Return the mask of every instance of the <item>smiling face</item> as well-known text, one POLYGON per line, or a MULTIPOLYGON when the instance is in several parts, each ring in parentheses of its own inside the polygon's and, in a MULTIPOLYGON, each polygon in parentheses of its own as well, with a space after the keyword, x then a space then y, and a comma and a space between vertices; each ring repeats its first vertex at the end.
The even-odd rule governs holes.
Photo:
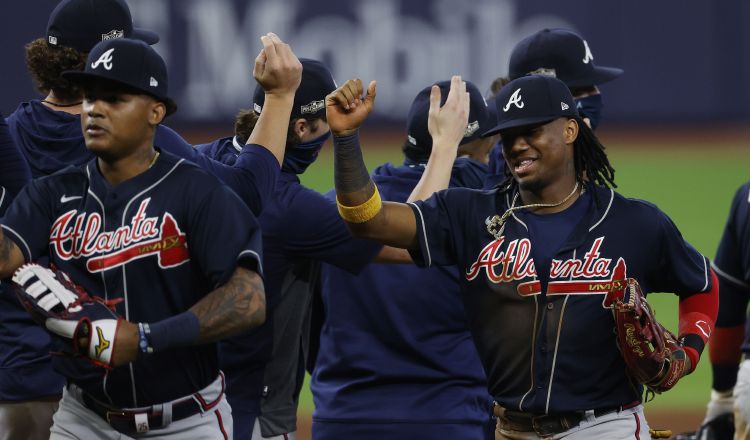
POLYGON ((87 148, 104 160, 110 162, 129 156, 142 149, 152 147, 155 126, 163 119, 166 111, 164 104, 155 100, 154 98, 113 82, 104 80, 94 80, 83 85, 84 97, 82 106, 81 123, 85 141, 87 148))
POLYGON ((526 191, 540 195, 550 188, 562 187, 564 191, 569 191, 576 179, 575 172, 573 143, 578 133, 578 124, 574 119, 559 118, 541 125, 524 126, 501 131, 504 155, 508 168, 522 191, 526 191))

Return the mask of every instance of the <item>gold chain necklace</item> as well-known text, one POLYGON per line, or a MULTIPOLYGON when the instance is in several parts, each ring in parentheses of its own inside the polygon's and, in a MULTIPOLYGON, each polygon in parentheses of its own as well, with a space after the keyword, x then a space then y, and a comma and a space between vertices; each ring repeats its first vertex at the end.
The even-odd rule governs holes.
POLYGON ((520 193, 516 193, 509 208, 501 216, 495 215, 491 218, 485 220, 487 230, 495 239, 500 240, 504 231, 506 221, 514 211, 530 208, 555 207, 562 205, 566 202, 575 194, 579 187, 579 183, 577 180, 570 194, 560 201, 556 203, 540 203, 517 206, 515 205, 520 193))

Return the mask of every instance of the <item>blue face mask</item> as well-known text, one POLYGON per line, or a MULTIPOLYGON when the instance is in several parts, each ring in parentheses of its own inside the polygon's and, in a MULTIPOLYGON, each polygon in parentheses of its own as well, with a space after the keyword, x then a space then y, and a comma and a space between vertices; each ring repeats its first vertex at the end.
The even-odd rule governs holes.
POLYGON ((582 118, 589 118, 592 130, 595 130, 598 126, 601 120, 601 114, 603 106, 603 102, 601 94, 597 94, 575 100, 577 101, 577 109, 582 118))
POLYGON ((299 144, 293 148, 286 150, 282 167, 283 171, 291 172, 298 175, 303 174, 307 167, 315 161, 324 143, 329 139, 332 132, 328 131, 320 136, 307 142, 299 144))

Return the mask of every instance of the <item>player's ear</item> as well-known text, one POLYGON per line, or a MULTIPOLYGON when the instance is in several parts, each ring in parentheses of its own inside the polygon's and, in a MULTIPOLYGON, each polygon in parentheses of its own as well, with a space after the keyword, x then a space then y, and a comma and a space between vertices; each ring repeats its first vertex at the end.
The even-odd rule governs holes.
POLYGON ((294 131, 298 138, 302 138, 304 134, 308 133, 311 128, 309 123, 306 119, 302 118, 297 118, 292 122, 294 131))
POLYGON ((575 141, 578 136, 579 130, 580 128, 577 121, 571 118, 567 120, 565 124, 563 134, 565 144, 571 144, 575 141))
POLYGON ((154 99, 149 107, 149 111, 148 120, 150 125, 154 126, 162 122, 162 121, 166 115, 166 105, 162 102, 154 99))

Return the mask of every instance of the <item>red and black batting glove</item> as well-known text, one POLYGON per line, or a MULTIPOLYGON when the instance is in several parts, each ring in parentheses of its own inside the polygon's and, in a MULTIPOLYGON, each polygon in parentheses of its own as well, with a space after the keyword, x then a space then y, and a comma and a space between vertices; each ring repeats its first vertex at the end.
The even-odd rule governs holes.
POLYGON ((49 269, 34 263, 21 266, 14 274, 12 280, 16 284, 15 293, 19 300, 35 321, 44 326, 54 337, 62 339, 70 351, 64 350, 58 354, 77 357, 82 356, 86 357, 95 365, 111 369, 117 333, 123 319, 114 312, 114 305, 122 300, 107 301, 95 296, 91 296, 69 278, 65 272, 49 269))

